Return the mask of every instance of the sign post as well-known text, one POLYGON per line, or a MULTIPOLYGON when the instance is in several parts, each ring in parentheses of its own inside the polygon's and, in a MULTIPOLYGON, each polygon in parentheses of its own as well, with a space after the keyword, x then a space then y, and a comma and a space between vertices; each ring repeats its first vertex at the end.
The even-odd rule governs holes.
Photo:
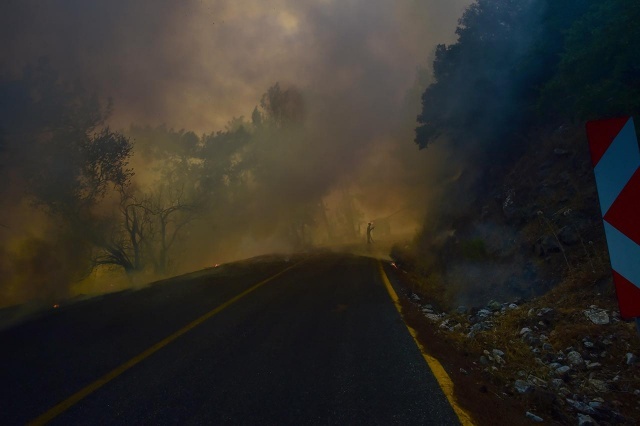
POLYGON ((586 126, 605 231, 611 262, 621 317, 627 319, 635 318, 640 328, 640 262, 640 150, 638 146, 633 119, 630 116, 612 119, 589 121, 586 126))

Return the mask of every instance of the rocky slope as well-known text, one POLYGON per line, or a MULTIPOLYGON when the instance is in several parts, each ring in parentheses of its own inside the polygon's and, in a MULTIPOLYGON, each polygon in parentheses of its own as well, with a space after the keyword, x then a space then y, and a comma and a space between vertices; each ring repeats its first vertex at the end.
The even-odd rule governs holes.
POLYGON ((494 399, 503 405, 516 406, 523 423, 542 421, 559 424, 637 424, 640 420, 640 338, 633 322, 621 320, 618 311, 590 159, 583 128, 564 126, 546 134, 509 168, 494 172, 491 188, 477 195, 474 206, 451 223, 445 238, 439 240, 434 236, 429 242, 395 247, 391 252, 406 288, 406 308, 409 321, 426 336, 444 340, 440 355, 450 359, 453 352, 465 355, 449 367, 452 378, 472 377, 477 389, 461 391, 474 393, 493 385, 494 399))

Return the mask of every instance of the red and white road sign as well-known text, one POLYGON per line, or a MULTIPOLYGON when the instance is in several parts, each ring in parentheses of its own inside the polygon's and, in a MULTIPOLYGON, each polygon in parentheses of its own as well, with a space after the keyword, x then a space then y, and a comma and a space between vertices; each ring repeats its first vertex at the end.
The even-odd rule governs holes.
POLYGON ((586 125, 602 214, 621 316, 628 319, 640 316, 640 153, 633 120, 630 116, 612 119, 590 121, 586 125))

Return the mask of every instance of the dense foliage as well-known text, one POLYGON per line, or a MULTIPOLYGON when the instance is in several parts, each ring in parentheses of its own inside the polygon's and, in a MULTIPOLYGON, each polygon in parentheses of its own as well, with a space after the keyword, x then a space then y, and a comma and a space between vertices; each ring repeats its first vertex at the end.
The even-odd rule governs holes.
POLYGON ((640 111, 640 31, 636 23, 640 17, 640 3, 630 0, 572 0, 560 2, 548 0, 477 0, 465 12, 459 22, 457 43, 437 46, 433 65, 434 81, 423 94, 423 107, 418 119, 415 142, 423 149, 440 136, 447 135, 456 147, 473 142, 488 148, 497 144, 504 148, 517 132, 522 133, 535 123, 634 114, 640 111))

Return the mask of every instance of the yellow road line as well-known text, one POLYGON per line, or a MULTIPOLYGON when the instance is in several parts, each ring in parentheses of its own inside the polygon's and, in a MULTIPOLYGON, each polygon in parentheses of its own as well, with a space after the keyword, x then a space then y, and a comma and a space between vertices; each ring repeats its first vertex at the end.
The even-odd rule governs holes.
MULTIPOLYGON (((454 395, 454 386, 451 379, 438 360, 426 353, 424 346, 418 341, 416 331, 405 322, 405 324, 409 332, 435 377, 439 385, 458 418, 460 422, 463 426, 472 426, 474 423, 471 417, 463 408, 458 405, 454 395)), ((388 278, 382 266, 382 262, 378 260, 379 271, 385 286, 398 312, 402 315, 402 308, 399 299, 388 278)))
POLYGON ((146 350, 82 389, 27 424, 35 426, 46 424, 73 406, 86 397, 134 366, 194 328, 265 284, 271 281, 300 264, 303 260, 258 283, 210 311, 146 350))

